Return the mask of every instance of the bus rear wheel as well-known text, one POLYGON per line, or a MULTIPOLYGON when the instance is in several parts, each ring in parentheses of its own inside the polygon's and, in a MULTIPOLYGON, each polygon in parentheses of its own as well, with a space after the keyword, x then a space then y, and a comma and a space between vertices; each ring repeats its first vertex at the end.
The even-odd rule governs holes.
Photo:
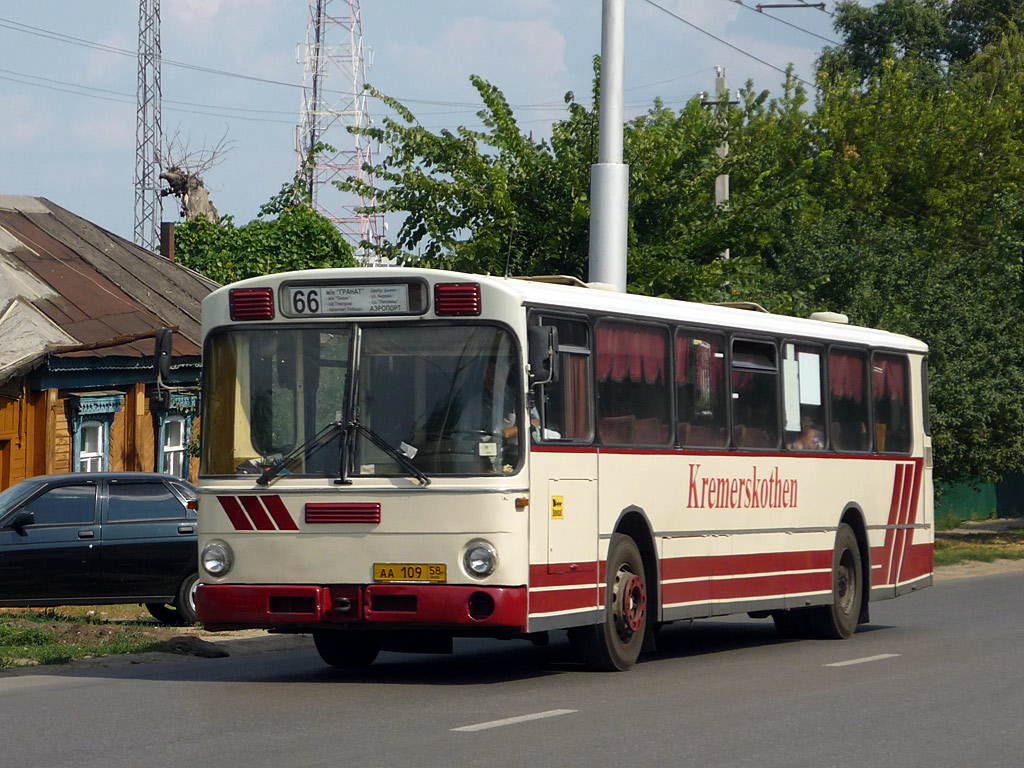
POLYGON ((853 635, 856 630, 860 614, 864 583, 862 562, 858 542, 851 527, 843 522, 838 528, 832 562, 833 598, 831 604, 811 608, 808 616, 814 635, 824 639, 846 639, 853 635))
POLYGON ((642 557, 634 540, 627 535, 615 534, 611 540, 607 562, 606 606, 604 622, 596 625, 575 628, 570 631, 570 639, 577 652, 590 668, 606 671, 625 671, 634 665, 642 648, 647 621, 647 587, 642 557))
POLYGON ((832 600, 830 604, 805 608, 776 611, 771 614, 778 632, 782 637, 790 639, 846 639, 854 634, 859 619, 864 585, 863 568, 856 536, 849 525, 841 524, 837 532, 832 565, 832 600))
POLYGON ((313 631, 313 637, 316 649, 324 662, 333 667, 341 669, 356 669, 370 666, 380 652, 381 640, 376 634, 368 633, 325 631, 313 631))

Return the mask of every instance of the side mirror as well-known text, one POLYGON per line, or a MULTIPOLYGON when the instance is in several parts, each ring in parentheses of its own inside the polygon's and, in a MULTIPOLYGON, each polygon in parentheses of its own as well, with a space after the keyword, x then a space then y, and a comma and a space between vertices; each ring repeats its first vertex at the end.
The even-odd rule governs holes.
POLYGON ((533 326, 528 329, 528 359, 530 370, 530 386, 558 382, 558 353, 559 349, 557 328, 553 326, 533 326))
POLYGON ((171 361, 173 341, 173 330, 166 328, 162 328, 156 331, 155 339, 154 360, 154 366, 158 383, 161 384, 170 378, 171 368, 171 361))
POLYGON ((26 536, 25 527, 31 525, 35 524, 34 513, 28 510, 21 510, 15 514, 8 523, 6 527, 13 529, 17 533, 22 536, 26 536))

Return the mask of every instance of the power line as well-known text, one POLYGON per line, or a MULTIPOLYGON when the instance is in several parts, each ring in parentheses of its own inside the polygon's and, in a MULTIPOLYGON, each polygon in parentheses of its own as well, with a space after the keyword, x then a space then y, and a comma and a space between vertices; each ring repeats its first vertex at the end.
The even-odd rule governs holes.
MULTIPOLYGON (((736 45, 700 27, 666 8, 653 0, 643 0, 648 4, 698 32, 713 39, 723 45, 761 64, 785 75, 789 74, 787 70, 783 69, 748 52, 736 45)), ((796 80, 812 88, 816 88, 817 86, 794 74, 796 80)))
MULTIPOLYGON (((14 76, 0 75, 1 80, 38 88, 116 103, 135 104, 135 97, 126 93, 64 82, 4 69, 0 71, 14 76), (69 87, 61 87, 17 78, 33 78, 61 84, 69 87), (90 93, 75 89, 89 89, 98 93, 90 93), (101 93, 112 94, 106 96, 101 93)), ((264 112, 270 114, 291 114, 285 111, 251 110, 245 108, 198 104, 164 99, 164 105, 169 103, 190 106, 202 107, 205 109, 187 109, 180 107, 163 107, 167 111, 191 114, 196 114, 235 120, 293 125, 295 121, 255 117, 219 112, 205 111, 209 109, 218 110, 237 110, 251 112, 264 112)))

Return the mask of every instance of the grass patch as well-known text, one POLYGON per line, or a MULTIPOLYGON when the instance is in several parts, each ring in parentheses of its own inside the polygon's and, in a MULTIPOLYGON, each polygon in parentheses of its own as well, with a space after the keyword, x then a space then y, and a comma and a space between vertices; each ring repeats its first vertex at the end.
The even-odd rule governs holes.
POLYGON ((0 615, 0 667, 59 664, 84 657, 137 653, 166 649, 166 634, 169 630, 160 627, 153 622, 127 621, 110 622, 85 613, 77 616, 62 614, 53 609, 40 610, 8 610, 0 615))
POLYGON ((993 562, 998 559, 1008 559, 1015 560, 1024 559, 1024 530, 1012 530, 996 533, 979 533, 957 538, 941 538, 935 540, 935 566, 953 565, 970 561, 993 562))

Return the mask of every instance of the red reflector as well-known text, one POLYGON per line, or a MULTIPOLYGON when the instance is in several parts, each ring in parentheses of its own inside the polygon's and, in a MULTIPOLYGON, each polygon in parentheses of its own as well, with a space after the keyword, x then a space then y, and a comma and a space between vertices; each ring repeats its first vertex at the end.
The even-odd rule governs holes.
POLYGON ((379 524, 381 520, 381 503, 307 503, 305 507, 305 520, 306 524, 355 523, 379 524))
POLYGON ((481 314, 480 284, 474 283, 440 283, 435 285, 434 291, 435 313, 439 315, 464 316, 476 316, 481 314))
POLYGON ((274 302, 272 289, 267 288, 230 289, 229 296, 230 317, 232 321, 244 320, 269 320, 274 318, 274 302))

